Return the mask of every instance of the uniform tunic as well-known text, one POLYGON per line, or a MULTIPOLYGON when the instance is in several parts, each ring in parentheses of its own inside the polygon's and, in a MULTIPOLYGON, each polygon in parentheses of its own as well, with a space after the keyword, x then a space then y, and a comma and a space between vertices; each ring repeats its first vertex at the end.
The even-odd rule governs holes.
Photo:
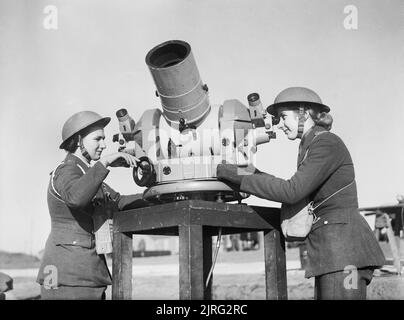
POLYGON ((305 241, 307 247, 308 261, 306 268, 306 278, 343 270, 347 267, 352 266, 359 268, 380 266, 385 264, 385 257, 373 233, 365 219, 359 213, 354 168, 350 154, 342 140, 336 135, 319 126, 315 126, 305 134, 300 144, 297 171, 289 180, 281 179, 269 174, 260 172, 256 174, 244 176, 240 185, 241 190, 272 201, 282 202, 282 210, 293 211, 293 206, 298 206, 308 201, 314 200, 314 206, 335 192, 347 185, 352 184, 328 200, 317 209, 315 213, 319 219, 313 226, 305 241))
POLYGON ((127 205, 141 199, 141 195, 122 196, 103 182, 109 172, 100 162, 96 162, 94 166, 90 167, 75 155, 68 153, 63 163, 55 170, 54 175, 49 184, 47 198, 51 222, 51 231, 46 243, 44 254, 36 281, 42 285, 47 276, 51 275, 57 278, 46 282, 55 286, 104 287, 111 284, 111 276, 107 267, 104 255, 97 255, 95 248, 95 242, 93 216, 96 205, 111 209, 114 205, 116 209, 121 209, 127 205))

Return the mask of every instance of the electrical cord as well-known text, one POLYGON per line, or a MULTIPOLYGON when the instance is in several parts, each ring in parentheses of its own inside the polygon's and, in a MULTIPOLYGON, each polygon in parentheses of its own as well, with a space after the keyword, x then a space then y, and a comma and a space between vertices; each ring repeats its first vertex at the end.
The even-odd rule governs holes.
POLYGON ((217 240, 216 245, 215 251, 211 268, 210 269, 209 274, 208 274, 205 286, 207 288, 215 265, 218 253, 220 247, 222 231, 222 230, 221 226, 219 229, 218 236, 217 240))
POLYGON ((403 216, 404 211, 404 207, 402 207, 401 212, 401 230, 399 236, 401 235, 401 232, 404 232, 404 226, 403 228, 404 224, 404 214, 403 216))

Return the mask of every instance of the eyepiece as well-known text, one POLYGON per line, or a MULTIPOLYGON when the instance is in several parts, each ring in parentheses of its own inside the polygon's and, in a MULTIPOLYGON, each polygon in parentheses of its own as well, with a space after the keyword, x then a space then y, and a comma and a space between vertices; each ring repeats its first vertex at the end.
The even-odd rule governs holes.
POLYGON ((117 118, 121 118, 127 115, 128 113, 126 109, 124 108, 120 109, 116 112, 116 114, 117 118))
POLYGON ((248 95, 247 98, 249 105, 250 106, 256 106, 260 104, 261 103, 260 101, 260 97, 258 93, 252 93, 248 95))
POLYGON ((248 95, 247 98, 248 102, 254 102, 260 99, 260 97, 258 93, 252 93, 248 95))

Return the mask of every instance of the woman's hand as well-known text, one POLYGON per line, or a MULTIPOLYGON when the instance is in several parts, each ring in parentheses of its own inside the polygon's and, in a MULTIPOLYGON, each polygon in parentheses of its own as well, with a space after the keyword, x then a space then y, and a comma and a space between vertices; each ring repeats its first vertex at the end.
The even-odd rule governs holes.
POLYGON ((217 167, 217 177, 222 180, 226 180, 236 185, 241 185, 242 180, 244 176, 254 174, 259 172, 252 164, 248 164, 250 165, 246 167, 241 167, 237 165, 233 164, 229 164, 228 163, 224 164, 219 164, 217 167))
POLYGON ((139 159, 127 153, 123 152, 117 152, 105 156, 101 158, 100 158, 99 162, 101 162, 106 168, 109 166, 122 166, 133 167, 137 167, 137 162, 139 162, 139 159))
POLYGON ((237 185, 241 185, 242 180, 243 176, 239 174, 241 170, 237 165, 233 164, 219 164, 217 167, 217 177, 222 180, 226 180, 231 182, 232 183, 237 185))

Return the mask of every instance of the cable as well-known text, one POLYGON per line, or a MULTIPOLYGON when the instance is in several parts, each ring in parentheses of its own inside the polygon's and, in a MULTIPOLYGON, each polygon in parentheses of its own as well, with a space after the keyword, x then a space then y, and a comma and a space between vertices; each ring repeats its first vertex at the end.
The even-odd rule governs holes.
POLYGON ((218 253, 220 246, 222 232, 222 228, 220 226, 218 236, 216 244, 216 247, 212 264, 211 268, 207 277, 207 278, 205 286, 207 288, 215 265, 218 253))
MULTIPOLYGON (((403 216, 404 211, 404 207, 402 207, 401 212, 401 229, 399 233, 399 237, 400 235, 401 237, 402 233, 404 233, 404 215, 403 216)), ((404 234, 403 235, 404 236, 404 234)))

